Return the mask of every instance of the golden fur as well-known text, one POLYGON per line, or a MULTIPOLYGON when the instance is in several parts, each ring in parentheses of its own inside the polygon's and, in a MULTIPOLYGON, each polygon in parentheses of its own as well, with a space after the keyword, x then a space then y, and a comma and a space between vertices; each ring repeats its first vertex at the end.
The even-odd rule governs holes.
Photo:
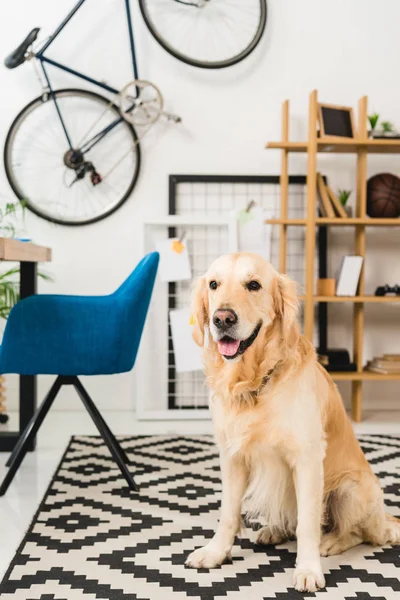
POLYGON ((193 336, 197 343, 204 346, 204 365, 208 383, 212 391, 211 408, 217 442, 220 448, 223 489, 220 523, 213 541, 188 556, 187 565, 194 567, 215 567, 228 557, 239 526, 242 502, 250 514, 264 517, 267 523, 258 536, 258 543, 277 543, 296 534, 298 542, 298 556, 294 579, 295 589, 313 591, 324 585, 319 556, 339 553, 362 542, 379 544, 400 543, 400 526, 398 521, 385 513, 382 491, 355 437, 337 389, 329 375, 317 362, 313 345, 301 335, 298 320, 298 303, 295 283, 285 276, 278 274, 269 263, 257 255, 242 253, 220 257, 197 283, 193 298, 194 327, 193 336), (218 336, 212 321, 213 314, 220 308, 234 310, 238 316, 237 339, 247 339, 259 322, 261 328, 254 342, 242 355, 229 361, 219 353, 217 342, 218 336), (245 284, 253 278, 263 286, 257 291, 249 291, 245 284), (210 280, 218 283, 216 291, 209 288, 210 280), (266 384, 263 378, 271 371, 271 376, 266 384), (326 532, 320 540, 322 525, 326 532))

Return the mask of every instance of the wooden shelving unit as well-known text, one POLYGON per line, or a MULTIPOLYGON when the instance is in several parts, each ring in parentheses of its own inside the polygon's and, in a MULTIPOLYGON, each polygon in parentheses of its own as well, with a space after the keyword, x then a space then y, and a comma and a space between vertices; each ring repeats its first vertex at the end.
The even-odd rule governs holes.
POLYGON ((304 333, 308 339, 313 340, 314 318, 314 302, 349 302, 353 304, 353 359, 357 367, 357 372, 330 373, 336 381, 352 381, 352 416, 355 421, 360 421, 362 417, 362 386, 364 381, 383 381, 400 380, 400 375, 383 375, 363 370, 364 307, 365 303, 400 303, 400 297, 381 297, 364 295, 364 266, 361 273, 357 297, 325 297, 315 295, 315 283, 314 276, 316 231, 319 225, 332 226, 354 226, 355 240, 355 253, 366 258, 366 228, 371 226, 388 227, 400 227, 400 219, 373 219, 366 216, 366 197, 367 157, 369 153, 384 154, 400 154, 400 140, 379 140, 369 139, 367 135, 367 97, 360 98, 358 105, 358 118, 357 139, 341 139, 333 137, 318 138, 318 95, 315 89, 309 96, 308 142, 290 142, 289 137, 289 100, 282 103, 282 140, 278 142, 270 142, 265 146, 270 149, 279 149, 281 153, 281 191, 280 214, 279 219, 271 219, 266 222, 280 227, 280 253, 279 266, 281 272, 286 273, 287 251, 287 227, 292 226, 304 226, 306 230, 306 249, 305 253, 306 267, 304 305, 304 333), (318 153, 341 153, 356 154, 357 163, 356 214, 355 218, 317 218, 317 159, 318 153), (304 219, 288 219, 288 161, 290 152, 307 153, 307 211, 304 219))

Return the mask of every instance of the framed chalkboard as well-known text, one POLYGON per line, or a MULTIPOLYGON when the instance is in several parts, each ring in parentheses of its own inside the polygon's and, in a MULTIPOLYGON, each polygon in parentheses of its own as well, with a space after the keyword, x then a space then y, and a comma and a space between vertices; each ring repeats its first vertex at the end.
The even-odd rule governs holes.
POLYGON ((330 136, 328 137, 355 138, 355 132, 353 116, 353 110, 351 107, 347 107, 324 104, 319 104, 318 108, 321 137, 330 136))

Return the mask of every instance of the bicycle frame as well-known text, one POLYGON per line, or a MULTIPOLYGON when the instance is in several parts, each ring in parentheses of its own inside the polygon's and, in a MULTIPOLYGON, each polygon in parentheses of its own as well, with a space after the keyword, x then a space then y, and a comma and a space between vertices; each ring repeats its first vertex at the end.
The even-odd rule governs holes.
MULTIPOLYGON (((52 99, 54 103, 68 143, 70 150, 74 151, 73 145, 64 121, 46 69, 44 64, 48 64, 76 76, 109 92, 115 94, 119 94, 118 90, 102 82, 88 76, 67 66, 53 60, 44 55, 44 53, 86 1, 87 0, 79 0, 75 6, 39 51, 35 54, 35 58, 39 60, 52 99)), ((136 57, 130 4, 130 0, 124 0, 128 27, 132 63, 134 79, 139 79, 136 57)), ((118 124, 123 121, 123 116, 111 123, 104 129, 96 134, 79 149, 82 153, 87 152, 118 124)))

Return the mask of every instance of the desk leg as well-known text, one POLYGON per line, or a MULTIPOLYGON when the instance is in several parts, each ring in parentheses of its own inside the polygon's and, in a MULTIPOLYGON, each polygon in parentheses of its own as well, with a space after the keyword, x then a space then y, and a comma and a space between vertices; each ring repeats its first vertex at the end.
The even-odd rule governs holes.
MULTIPOLYGON (((20 434, 24 430, 36 410, 37 396, 36 376, 26 375, 20 376, 19 395, 19 428, 20 434)), ((37 264, 32 262, 20 262, 20 295, 21 299, 25 298, 36 293, 37 289, 37 264)), ((34 438, 32 442, 29 446, 27 450, 34 450, 37 441, 34 438)))

